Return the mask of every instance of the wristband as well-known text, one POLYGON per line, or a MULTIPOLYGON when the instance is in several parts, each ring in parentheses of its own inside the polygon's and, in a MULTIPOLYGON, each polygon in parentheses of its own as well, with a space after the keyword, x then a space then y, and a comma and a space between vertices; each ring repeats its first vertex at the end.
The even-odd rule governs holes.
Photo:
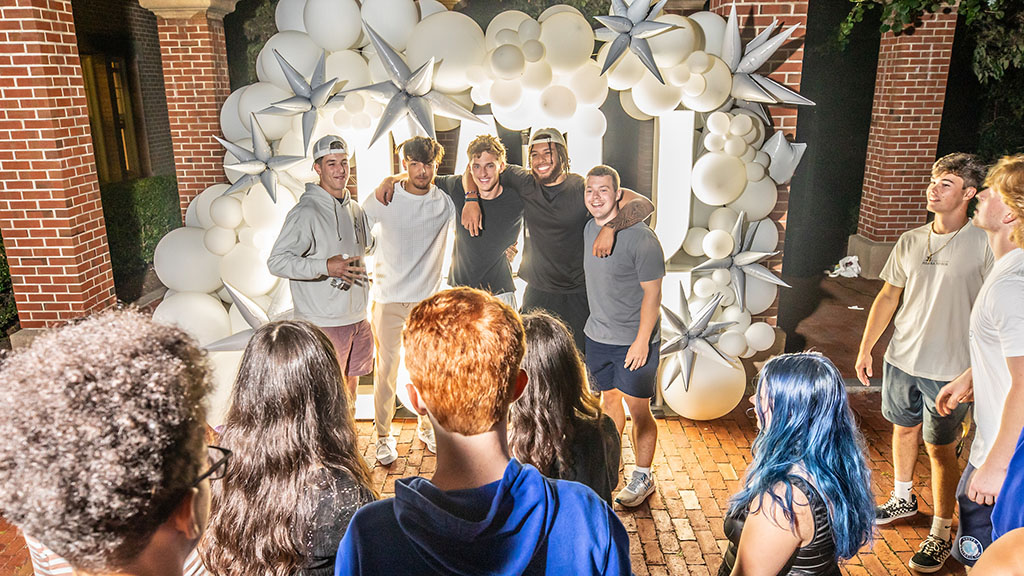
POLYGON ((479 202, 480 200, 479 196, 473 195, 475 196, 468 196, 468 194, 465 198, 465 202, 479 202))

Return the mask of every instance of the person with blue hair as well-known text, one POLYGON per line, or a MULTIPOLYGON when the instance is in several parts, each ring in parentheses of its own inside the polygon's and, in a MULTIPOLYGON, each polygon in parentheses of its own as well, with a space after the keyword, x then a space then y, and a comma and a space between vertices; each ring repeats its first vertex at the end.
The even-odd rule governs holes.
POLYGON ((724 528, 730 542, 718 576, 759 574, 840 575, 839 560, 852 558, 871 539, 875 517, 875 506, 870 486, 870 474, 865 461, 863 438, 856 427, 841 375, 832 362, 819 353, 806 353, 780 355, 768 361, 761 372, 755 393, 751 399, 760 429, 752 448, 754 458, 746 474, 743 490, 732 497, 724 528))

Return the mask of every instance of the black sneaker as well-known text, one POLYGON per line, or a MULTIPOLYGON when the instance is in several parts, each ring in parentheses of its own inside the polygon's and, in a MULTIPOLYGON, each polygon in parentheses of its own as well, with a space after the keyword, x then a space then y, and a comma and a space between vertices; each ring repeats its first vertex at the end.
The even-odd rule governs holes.
POLYGON ((918 511, 918 505, 916 495, 912 494, 909 501, 895 496, 894 492, 891 492, 889 500, 883 505, 876 507, 876 525, 884 525, 898 519, 910 517, 916 515, 918 511))
POLYGON ((931 534, 922 543, 918 550, 909 562, 909 567, 914 570, 923 573, 931 573, 936 572, 941 569, 946 559, 950 556, 952 545, 952 540, 943 540, 936 536, 931 534))

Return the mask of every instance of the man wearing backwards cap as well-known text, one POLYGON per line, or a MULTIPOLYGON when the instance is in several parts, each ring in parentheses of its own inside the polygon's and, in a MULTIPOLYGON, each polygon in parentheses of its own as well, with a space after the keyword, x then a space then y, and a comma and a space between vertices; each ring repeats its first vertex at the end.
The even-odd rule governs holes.
POLYGON ((369 293, 369 284, 362 257, 373 249, 373 240, 363 211, 347 190, 350 169, 346 142, 338 136, 327 135, 313 145, 313 167, 320 178, 318 184, 308 183, 297 204, 289 211, 267 263, 270 271, 276 276, 288 279, 294 303, 295 316, 312 322, 325 332, 333 343, 351 397, 355 397, 358 377, 371 372, 373 364, 373 339, 366 312, 369 293))

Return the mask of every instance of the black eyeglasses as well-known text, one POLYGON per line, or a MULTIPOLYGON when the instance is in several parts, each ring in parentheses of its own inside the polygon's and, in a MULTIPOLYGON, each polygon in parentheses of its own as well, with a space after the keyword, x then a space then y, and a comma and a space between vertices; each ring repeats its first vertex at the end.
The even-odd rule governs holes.
POLYGON ((207 471, 199 475, 197 479, 194 481, 193 486, 197 486, 205 479, 216 480, 221 479, 225 476, 228 462, 232 454, 230 450, 217 446, 211 445, 207 447, 207 461, 208 467, 207 471))

